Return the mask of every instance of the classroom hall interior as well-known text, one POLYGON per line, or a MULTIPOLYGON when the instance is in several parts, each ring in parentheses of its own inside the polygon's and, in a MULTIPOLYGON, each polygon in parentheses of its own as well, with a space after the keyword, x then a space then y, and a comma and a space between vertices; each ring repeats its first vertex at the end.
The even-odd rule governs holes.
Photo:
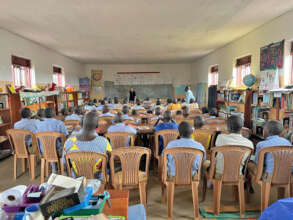
POLYGON ((100 1, 38 0, 21 1, 11 0, 2 2, 0 11, 0 219, 94 219, 130 220, 199 219, 293 219, 293 182, 291 169, 293 165, 293 43, 293 1, 283 0, 226 0, 218 1, 208 0, 162 1, 148 0, 100 1), (67 210, 87 200, 81 195, 89 189, 93 190, 90 202, 99 195, 104 195, 103 205, 86 205, 75 212, 67 210), (73 205, 68 205, 66 199, 57 193, 57 188, 69 196, 79 196, 73 205), (81 182, 80 191, 68 193, 70 183, 81 182), (60 178, 60 186, 54 185, 54 178, 60 178), (92 210, 91 214, 81 215, 84 210, 92 210), (35 196, 31 203, 24 201, 35 196), (32 186, 38 190, 27 192, 32 186))

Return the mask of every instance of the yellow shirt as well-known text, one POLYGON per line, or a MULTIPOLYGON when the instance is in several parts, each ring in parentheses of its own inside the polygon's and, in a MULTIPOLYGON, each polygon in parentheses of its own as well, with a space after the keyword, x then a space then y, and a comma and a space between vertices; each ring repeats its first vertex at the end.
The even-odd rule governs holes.
POLYGON ((180 110, 181 108, 181 104, 171 104, 168 106, 168 110, 180 110))

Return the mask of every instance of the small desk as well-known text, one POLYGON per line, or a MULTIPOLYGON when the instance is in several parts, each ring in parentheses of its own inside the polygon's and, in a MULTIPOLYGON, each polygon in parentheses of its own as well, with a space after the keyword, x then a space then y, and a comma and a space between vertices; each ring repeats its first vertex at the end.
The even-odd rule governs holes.
POLYGON ((112 208, 109 207, 107 202, 106 202, 104 207, 103 212, 105 215, 114 216, 125 216, 125 219, 128 220, 128 215, 129 197, 129 191, 127 190, 113 190, 109 189, 107 190, 110 194, 110 199, 112 207, 112 208))

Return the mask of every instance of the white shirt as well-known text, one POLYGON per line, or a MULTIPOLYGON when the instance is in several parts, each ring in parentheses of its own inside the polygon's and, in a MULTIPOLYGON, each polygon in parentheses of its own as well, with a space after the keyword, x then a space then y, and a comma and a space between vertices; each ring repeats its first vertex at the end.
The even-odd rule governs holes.
MULTIPOLYGON (((252 142, 246 138, 241 135, 241 134, 232 133, 230 134, 221 134, 217 137, 215 145, 218 146, 230 145, 243 146, 250 147, 248 148, 254 149, 254 146, 252 142)), ((217 153, 216 160, 216 173, 223 174, 224 168, 224 158, 222 153, 217 153)), ((248 156, 248 154, 244 156, 241 164, 240 171, 242 174, 242 169, 248 156)))

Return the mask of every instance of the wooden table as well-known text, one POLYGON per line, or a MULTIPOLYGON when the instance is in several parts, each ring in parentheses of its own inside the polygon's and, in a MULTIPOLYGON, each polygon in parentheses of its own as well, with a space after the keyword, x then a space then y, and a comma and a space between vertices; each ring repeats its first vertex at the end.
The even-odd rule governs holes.
POLYGON ((105 215, 112 216, 124 216, 126 220, 128 220, 128 215, 129 197, 129 191, 127 190, 113 190, 109 189, 107 190, 110 194, 110 199, 112 207, 110 208, 107 202, 106 203, 104 207, 103 212, 105 215))

